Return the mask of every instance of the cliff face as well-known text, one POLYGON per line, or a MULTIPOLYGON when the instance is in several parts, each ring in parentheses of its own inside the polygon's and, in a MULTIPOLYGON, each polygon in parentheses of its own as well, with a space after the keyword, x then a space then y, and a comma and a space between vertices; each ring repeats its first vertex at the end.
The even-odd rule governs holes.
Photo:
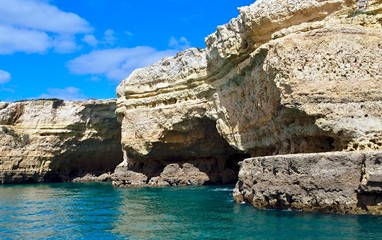
POLYGON ((36 100, 10 103, 0 102, 0 183, 9 183, 55 181, 69 181, 76 177, 81 177, 87 174, 99 175, 108 172, 112 172, 117 164, 122 161, 122 157, 120 141, 120 125, 117 121, 115 115, 116 104, 114 100, 80 102, 56 100, 36 100))
POLYGON ((382 63, 382 28, 381 1, 371 1, 368 14, 360 14, 352 21, 354 1, 342 0, 319 0, 299 1, 259 0, 250 6, 240 8, 240 15, 206 38, 207 49, 191 49, 148 67, 134 71, 117 89, 117 114, 122 126, 122 146, 125 153, 124 162, 117 170, 114 185, 145 184, 173 185, 182 184, 200 184, 211 182, 231 182, 236 162, 248 156, 264 156, 268 155, 336 151, 382 150, 382 63), (179 181, 167 178, 167 166, 185 178, 179 181), (185 163, 194 167, 191 173, 184 169, 185 163))
MULTIPOLYGON (((220 27, 216 33, 207 38, 209 68, 212 76, 217 76, 218 80, 212 83, 217 90, 214 101, 217 106, 217 126, 222 135, 230 144, 250 153, 252 156, 342 150, 381 149, 382 118, 381 111, 382 74, 380 70, 382 63, 380 56, 382 52, 380 40, 382 36, 381 15, 369 16, 357 16, 353 25, 347 16, 352 13, 353 1, 324 1, 258 1, 254 4, 241 10, 241 15, 226 26, 220 27), (357 21, 366 27, 359 26, 357 21)), ((373 6, 380 10, 380 5, 373 6)))
POLYGON ((216 128, 216 120, 212 115, 214 107, 211 98, 214 91, 207 76, 207 66, 205 50, 190 49, 173 58, 166 59, 149 67, 137 70, 117 88, 117 93, 119 97, 117 115, 122 124, 122 142, 125 155, 125 161, 116 171, 114 178, 114 184, 118 186, 147 184, 160 185, 198 185, 206 183, 233 183, 236 179, 237 161, 243 158, 244 153, 235 149, 222 138, 216 128), (168 174, 169 168, 174 174, 168 174))

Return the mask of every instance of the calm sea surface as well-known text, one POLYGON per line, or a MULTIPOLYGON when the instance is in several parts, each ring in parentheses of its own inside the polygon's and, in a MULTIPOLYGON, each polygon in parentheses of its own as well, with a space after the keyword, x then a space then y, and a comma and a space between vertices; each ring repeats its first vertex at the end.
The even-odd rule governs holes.
POLYGON ((372 216, 355 216, 324 214, 310 214, 301 212, 256 210, 252 206, 236 204, 232 200, 232 187, 216 186, 201 187, 155 188, 141 188, 127 189, 113 188, 109 184, 93 183, 64 183, 62 184, 18 185, 0 186, 0 239, 364 239, 382 239, 382 217, 372 216))

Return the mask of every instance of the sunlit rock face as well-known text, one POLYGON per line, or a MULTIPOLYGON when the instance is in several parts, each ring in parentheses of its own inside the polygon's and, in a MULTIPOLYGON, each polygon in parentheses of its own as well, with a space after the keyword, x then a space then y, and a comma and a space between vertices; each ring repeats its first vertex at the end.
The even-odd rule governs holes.
POLYGON ((354 2, 345 0, 319 0, 299 1, 259 0, 250 6, 240 8, 240 15, 206 38, 206 49, 189 49, 172 58, 167 58, 146 68, 136 70, 120 84, 117 90, 117 116, 122 125, 122 146, 125 153, 124 162, 119 166, 115 186, 150 184, 159 185, 202 184, 213 182, 225 182, 224 172, 237 172, 236 162, 248 156, 252 157, 285 154, 342 151, 382 150, 382 54, 381 1, 371 1, 369 7, 370 14, 359 14, 352 21, 354 2), (169 179, 166 168, 169 164, 174 175, 182 175, 187 177, 179 182, 169 179), (139 175, 139 182, 133 179, 139 175))
POLYGON ((215 89, 208 83, 206 55, 204 50, 196 49, 190 49, 173 58, 166 59, 149 67, 137 70, 117 88, 117 93, 119 97, 117 115, 122 124, 122 143, 125 154, 125 161, 117 170, 114 177, 114 186, 151 184, 156 185, 201 185, 207 183, 232 183, 237 179, 234 171, 238 171, 237 161, 243 159, 244 152, 235 149, 221 136, 216 128, 216 120, 212 114, 214 106, 210 100, 215 89))
MULTIPOLYGON (((115 111, 116 107, 115 100, 108 100, 96 101, 92 100, 80 102, 74 101, 66 101, 54 99, 35 100, 10 103, 0 102, 0 182, 6 183, 42 182, 57 181, 67 181, 90 174, 96 176, 113 171, 117 164, 122 161, 122 155, 120 141, 120 124, 116 121, 115 111)), ((101 178, 107 180, 106 175, 101 178)))
POLYGON ((382 82, 381 40, 382 35, 381 20, 381 1, 372 1, 368 9, 376 14, 358 15, 351 24, 354 2, 338 0, 336 1, 258 1, 250 6, 240 9, 241 15, 226 25, 218 27, 217 32, 206 38, 207 48, 208 75, 214 80, 211 84, 216 90, 213 101, 217 107, 217 128, 223 137, 233 146, 244 151, 249 152, 252 156, 342 150, 382 149, 382 114, 382 82))

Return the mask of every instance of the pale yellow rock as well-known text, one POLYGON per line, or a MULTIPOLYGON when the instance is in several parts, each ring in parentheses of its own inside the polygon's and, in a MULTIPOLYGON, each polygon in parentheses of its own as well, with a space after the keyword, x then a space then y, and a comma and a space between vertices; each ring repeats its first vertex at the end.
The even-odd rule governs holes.
POLYGON ((34 100, 11 103, 0 102, 0 182, 5 183, 55 181, 68 181, 76 177, 84 176, 88 173, 97 174, 112 172, 117 164, 121 162, 122 158, 120 147, 120 125, 116 120, 115 112, 116 107, 115 100, 106 100, 98 101, 92 100, 80 102, 74 101, 66 101, 55 99, 46 100, 34 100))
POLYGON ((225 25, 218 27, 216 32, 206 38, 206 50, 190 49, 173 58, 168 58, 151 66, 134 71, 118 88, 117 114, 122 126, 122 144, 125 155, 126 168, 133 167, 138 171, 148 167, 147 162, 161 162, 157 170, 175 162, 191 162, 195 159, 218 158, 221 165, 238 161, 245 153, 252 156, 333 151, 382 150, 382 25, 382 0, 371 1, 367 14, 359 13, 353 18, 355 1, 343 0, 310 0, 306 1, 290 0, 260 0, 247 7, 240 8, 240 15, 225 25), (211 135, 221 143, 212 145, 211 135), (228 152, 216 151, 224 147, 228 152))

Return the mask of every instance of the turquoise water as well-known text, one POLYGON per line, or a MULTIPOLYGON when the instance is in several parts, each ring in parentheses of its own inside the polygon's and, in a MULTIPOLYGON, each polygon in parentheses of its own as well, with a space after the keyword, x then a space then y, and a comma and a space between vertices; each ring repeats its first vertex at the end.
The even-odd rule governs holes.
POLYGON ((128 189, 112 188, 109 184, 95 183, 64 183, 60 184, 22 185, 12 185, 0 186, 0 239, 382 239, 382 217, 374 216, 353 216, 329 214, 310 214, 301 212, 256 210, 252 206, 236 204, 232 200, 232 187, 215 186, 176 188, 140 188, 128 189))

